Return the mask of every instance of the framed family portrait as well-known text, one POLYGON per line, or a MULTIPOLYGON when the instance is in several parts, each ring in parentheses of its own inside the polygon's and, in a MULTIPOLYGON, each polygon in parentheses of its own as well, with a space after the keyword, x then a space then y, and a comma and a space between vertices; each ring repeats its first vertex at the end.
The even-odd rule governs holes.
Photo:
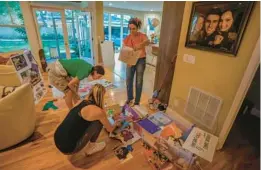
POLYGON ((191 13, 185 46, 198 49, 205 50, 228 53, 236 56, 242 39, 243 34, 250 16, 250 14, 254 4, 254 2, 244 1, 238 1, 216 2, 194 2, 191 13))

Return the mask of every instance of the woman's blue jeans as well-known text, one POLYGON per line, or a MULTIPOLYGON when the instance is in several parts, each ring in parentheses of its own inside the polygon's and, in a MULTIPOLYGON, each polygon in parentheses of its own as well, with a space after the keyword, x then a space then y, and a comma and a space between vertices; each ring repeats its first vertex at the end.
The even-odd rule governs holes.
POLYGON ((137 61, 136 65, 129 67, 127 67, 126 72, 126 77, 127 93, 128 101, 130 101, 134 99, 133 94, 133 82, 135 73, 136 71, 136 87, 135 104, 139 104, 142 92, 143 84, 143 78, 146 65, 146 58, 141 58, 137 61))

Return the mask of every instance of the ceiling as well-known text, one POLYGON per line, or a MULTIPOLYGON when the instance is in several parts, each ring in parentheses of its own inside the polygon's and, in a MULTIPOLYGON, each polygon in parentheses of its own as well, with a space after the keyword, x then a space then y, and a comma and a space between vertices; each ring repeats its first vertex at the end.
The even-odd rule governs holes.
POLYGON ((152 11, 161 12, 162 10, 163 5, 163 1, 104 1, 103 3, 105 8, 106 7, 110 7, 124 9, 134 10, 141 11, 152 11))

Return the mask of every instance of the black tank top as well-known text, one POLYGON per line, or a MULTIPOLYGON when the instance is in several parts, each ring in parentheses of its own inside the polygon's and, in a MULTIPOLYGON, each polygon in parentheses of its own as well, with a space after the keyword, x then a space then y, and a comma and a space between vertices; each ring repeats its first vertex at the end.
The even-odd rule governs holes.
POLYGON ((82 109, 83 108, 89 105, 95 105, 94 102, 90 101, 83 100, 82 102, 71 110, 63 121, 58 127, 54 135, 54 139, 56 146, 61 152, 65 153, 69 153, 73 152, 76 147, 77 143, 84 135, 91 122, 86 120, 81 117, 81 113, 80 113, 82 109))

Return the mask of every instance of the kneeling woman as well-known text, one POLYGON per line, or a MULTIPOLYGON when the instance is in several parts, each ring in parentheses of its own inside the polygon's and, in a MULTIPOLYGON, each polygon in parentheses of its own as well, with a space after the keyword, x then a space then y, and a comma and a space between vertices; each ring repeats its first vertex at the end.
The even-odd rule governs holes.
POLYGON ((106 91, 104 87, 99 84, 95 84, 90 93, 85 100, 82 101, 72 109, 57 129, 54 135, 54 139, 56 146, 62 153, 70 155, 78 152, 83 150, 86 155, 90 155, 95 153, 104 149, 106 145, 104 142, 96 143, 96 141, 103 127, 104 126, 108 132, 112 132, 116 128, 116 124, 112 126, 109 122, 107 118, 106 113, 103 109, 104 103, 104 96, 106 91))

